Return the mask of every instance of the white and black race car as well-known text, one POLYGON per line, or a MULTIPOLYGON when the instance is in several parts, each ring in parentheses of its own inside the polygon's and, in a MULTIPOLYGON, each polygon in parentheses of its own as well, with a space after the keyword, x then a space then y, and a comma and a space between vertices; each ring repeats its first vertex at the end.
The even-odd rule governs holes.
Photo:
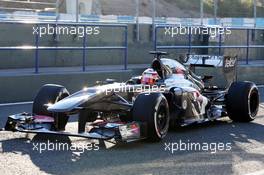
POLYGON ((146 69, 141 76, 133 77, 125 83, 118 83, 108 80, 103 84, 92 87, 85 88, 71 95, 64 86, 49 84, 43 86, 39 91, 34 100, 32 114, 28 113, 22 113, 9 116, 4 129, 8 131, 15 131, 28 133, 47 134, 55 134, 89 138, 96 139, 124 141, 126 142, 141 139, 147 139, 153 141, 159 141, 166 136, 169 127, 175 127, 215 120, 220 118, 229 116, 230 119, 236 122, 249 122, 255 119, 259 106, 259 96, 258 89, 254 83, 250 82, 238 82, 234 81, 235 70, 237 59, 229 56, 219 57, 188 55, 185 60, 185 65, 173 59, 164 58, 165 52, 156 51, 150 53, 155 55, 150 68, 146 69), (192 70, 197 66, 203 66, 208 67, 219 66, 223 67, 224 74, 229 80, 226 88, 219 88, 215 86, 205 85, 213 76, 197 76, 192 70), (78 131, 74 132, 65 131, 65 127, 70 116, 77 116, 74 114, 78 114, 78 131))

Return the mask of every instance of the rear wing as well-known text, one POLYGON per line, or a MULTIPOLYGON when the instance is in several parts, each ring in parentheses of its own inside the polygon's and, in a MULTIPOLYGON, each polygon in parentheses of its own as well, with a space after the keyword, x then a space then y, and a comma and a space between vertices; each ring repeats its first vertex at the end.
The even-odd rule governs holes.
POLYGON ((223 65, 224 56, 205 55, 193 55, 187 54, 185 60, 185 65, 188 65, 196 67, 222 67, 223 65))
POLYGON ((185 63, 184 64, 190 67, 190 71, 191 69, 194 73, 196 67, 207 67, 218 68, 222 68, 223 75, 227 82, 227 86, 229 86, 232 82, 236 81, 237 77, 237 56, 225 56, 205 55, 193 55, 187 54, 185 59, 185 63))
POLYGON ((224 56, 223 63, 223 71, 225 78, 227 81, 227 86, 228 88, 231 84, 233 82, 237 80, 237 56, 232 57, 230 56, 224 56))

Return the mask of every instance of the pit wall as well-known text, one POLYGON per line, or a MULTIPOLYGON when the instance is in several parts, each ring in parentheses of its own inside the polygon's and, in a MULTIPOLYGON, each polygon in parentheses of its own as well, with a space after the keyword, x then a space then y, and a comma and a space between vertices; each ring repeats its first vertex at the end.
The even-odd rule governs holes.
MULTIPOLYGON (((112 78, 117 80, 119 82, 124 82, 133 76, 141 75, 144 69, 136 69, 124 71, 124 70, 115 71, 89 72, 70 73, 44 74, 36 74, 20 75, 0 76, 0 103, 22 102, 25 101, 32 101, 40 88, 42 86, 45 84, 59 84, 64 86, 72 93, 76 92, 84 87, 94 86, 96 81, 102 81, 108 78, 112 78)), ((262 85, 264 84, 264 66, 259 65, 251 66, 240 66, 238 69, 238 81, 251 81, 257 84, 262 85)), ((199 75, 213 75, 214 79, 212 80, 211 85, 216 85, 220 87, 225 87, 226 85, 225 79, 224 79, 221 68, 207 69, 206 70, 197 68, 195 72, 199 75)))

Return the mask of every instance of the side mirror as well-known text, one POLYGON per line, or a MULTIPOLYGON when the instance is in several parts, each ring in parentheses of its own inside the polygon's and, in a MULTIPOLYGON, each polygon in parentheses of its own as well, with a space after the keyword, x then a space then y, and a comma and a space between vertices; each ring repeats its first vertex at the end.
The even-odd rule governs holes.
POLYGON ((118 81, 115 80, 117 79, 107 79, 103 82, 106 84, 111 84, 118 81))
POLYGON ((95 85, 100 85, 111 84, 118 81, 114 80, 116 79, 107 79, 103 81, 97 81, 96 80, 95 85))

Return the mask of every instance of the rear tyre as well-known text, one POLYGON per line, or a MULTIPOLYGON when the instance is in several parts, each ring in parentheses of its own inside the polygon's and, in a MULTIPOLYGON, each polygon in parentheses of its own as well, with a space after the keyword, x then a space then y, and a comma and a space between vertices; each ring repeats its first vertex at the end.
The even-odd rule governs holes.
POLYGON ((230 119, 236 122, 249 122, 254 120, 258 112, 259 106, 259 93, 257 88, 255 84, 251 82, 235 82, 231 84, 231 85, 226 96, 226 107, 228 115, 230 119))
POLYGON ((147 129, 146 133, 147 135, 147 139, 153 142, 157 142, 164 138, 167 134, 169 126, 169 107, 166 98, 160 93, 153 93, 149 94, 145 93, 143 93, 138 95, 134 103, 132 111, 132 116, 134 121, 136 121, 143 122, 147 124, 147 129))
POLYGON ((69 96, 69 93, 65 87, 59 85, 51 84, 47 84, 42 87, 37 94, 33 102, 33 114, 38 115, 40 115, 51 116, 55 118, 55 121, 54 126, 55 130, 64 130, 67 123, 69 117, 66 114, 62 113, 53 113, 48 111, 46 106, 44 105, 49 103, 53 104, 59 101, 68 96, 69 96))

